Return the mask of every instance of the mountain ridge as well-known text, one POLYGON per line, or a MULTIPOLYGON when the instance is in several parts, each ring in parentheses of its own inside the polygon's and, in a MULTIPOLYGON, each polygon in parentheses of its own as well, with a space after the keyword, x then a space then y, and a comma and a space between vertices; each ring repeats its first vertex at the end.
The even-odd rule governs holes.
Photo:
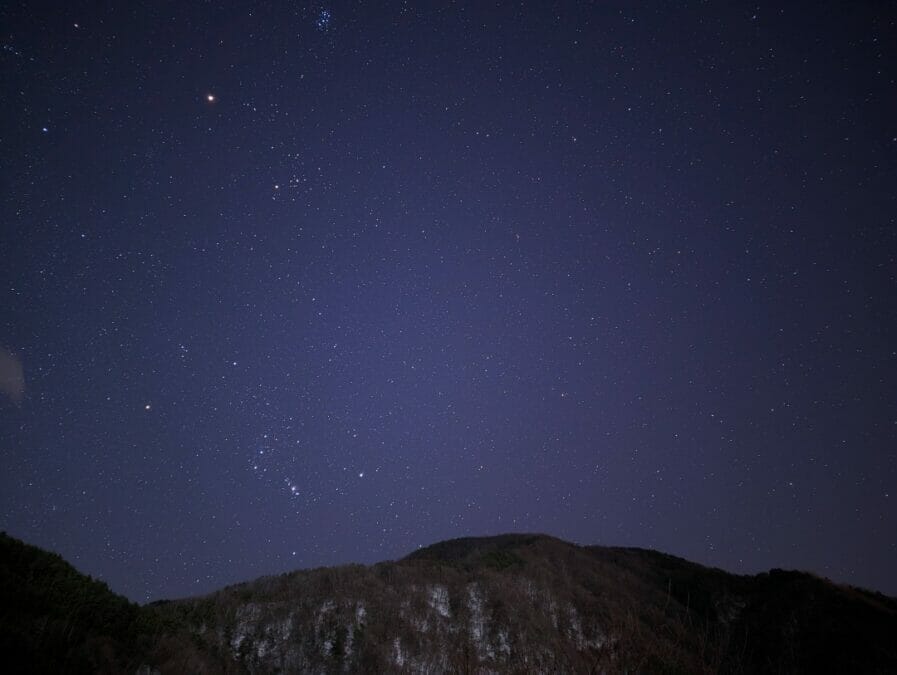
POLYGON ((489 537, 465 537, 437 542, 395 561, 300 570, 230 585, 208 595, 136 605, 111 592, 103 583, 82 575, 60 557, 4 535, 0 536, 0 647, 17 658, 9 672, 277 672, 658 672, 803 672, 832 669, 871 672, 897 671, 897 654, 890 641, 897 632, 897 599, 796 571, 774 570, 756 575, 735 575, 650 549, 577 545, 543 534, 511 533, 489 537))

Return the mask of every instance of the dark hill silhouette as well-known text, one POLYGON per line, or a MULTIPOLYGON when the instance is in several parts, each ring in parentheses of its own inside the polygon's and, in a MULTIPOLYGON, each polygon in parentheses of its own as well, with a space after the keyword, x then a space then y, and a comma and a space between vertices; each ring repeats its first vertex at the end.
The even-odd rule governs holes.
POLYGON ((98 670, 114 670, 131 659, 138 659, 141 651, 150 645, 141 642, 145 628, 140 607, 111 592, 106 585, 81 574, 59 556, 26 544, 0 533, 0 649, 7 667, 11 658, 15 663, 14 669, 31 672, 94 672, 98 670))
POLYGON ((457 539, 433 544, 395 562, 304 570, 227 587, 208 596, 137 606, 109 591, 103 584, 79 574, 58 556, 0 535, 0 641, 6 661, 4 672, 334 672, 854 672, 897 672, 897 599, 834 583, 806 573, 776 570, 755 576, 736 576, 651 550, 574 545, 545 535, 511 534, 494 537, 457 539))

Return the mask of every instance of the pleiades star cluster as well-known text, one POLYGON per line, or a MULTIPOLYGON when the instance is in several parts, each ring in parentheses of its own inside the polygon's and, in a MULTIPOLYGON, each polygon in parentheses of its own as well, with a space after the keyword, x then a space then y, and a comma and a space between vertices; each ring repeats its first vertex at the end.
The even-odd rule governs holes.
POLYGON ((514 531, 543 532, 581 543, 650 547, 737 572, 794 567, 897 595, 897 7, 887 2, 740 3, 718 2, 75 2, 5 2, 0 11, 0 530, 54 551, 137 602, 204 593, 231 582, 296 568, 396 558, 443 538, 514 531))

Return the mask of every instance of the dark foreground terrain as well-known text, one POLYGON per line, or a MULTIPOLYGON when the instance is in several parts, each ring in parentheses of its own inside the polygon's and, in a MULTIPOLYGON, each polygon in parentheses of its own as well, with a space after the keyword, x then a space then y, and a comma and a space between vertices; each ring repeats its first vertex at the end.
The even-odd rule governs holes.
POLYGON ((0 640, 5 672, 195 673, 340 672, 499 672, 897 672, 897 599, 837 584, 806 573, 777 570, 751 577, 737 576, 649 550, 577 546, 543 535, 511 535, 443 541, 395 562, 300 571, 232 586, 203 597, 138 606, 115 594, 102 583, 80 574, 60 557, 1 534, 0 543, 0 640))

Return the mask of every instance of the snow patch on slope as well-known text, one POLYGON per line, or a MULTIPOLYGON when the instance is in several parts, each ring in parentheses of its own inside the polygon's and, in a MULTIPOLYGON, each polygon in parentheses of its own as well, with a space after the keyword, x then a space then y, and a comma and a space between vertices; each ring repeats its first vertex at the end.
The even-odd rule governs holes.
POLYGON ((404 666, 406 661, 406 657, 403 651, 400 639, 396 637, 393 642, 394 660, 395 664, 400 668, 404 666))
POLYGON ((439 615, 445 618, 449 618, 451 614, 450 610, 448 589, 444 586, 440 585, 435 585, 428 588, 428 602, 431 608, 435 610, 439 615))
POLYGON ((481 591, 476 583, 473 583, 468 586, 468 607, 470 614, 470 636, 476 648, 479 659, 488 658, 494 658, 495 655, 492 647, 486 639, 486 631, 487 627, 484 612, 485 602, 485 598, 481 591))
POLYGON ((260 617, 261 613, 261 608, 257 605, 253 603, 248 604, 238 607, 236 614, 236 623, 230 644, 235 656, 236 656, 242 643, 253 633, 256 623, 260 617))

